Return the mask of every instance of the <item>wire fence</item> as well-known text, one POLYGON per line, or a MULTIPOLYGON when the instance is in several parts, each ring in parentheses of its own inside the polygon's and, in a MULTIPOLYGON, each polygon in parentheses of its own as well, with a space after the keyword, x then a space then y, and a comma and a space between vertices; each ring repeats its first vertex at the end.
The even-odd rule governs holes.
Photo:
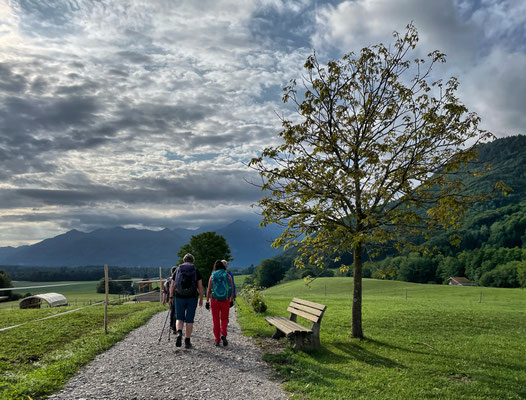
MULTIPOLYGON (((110 302, 109 298, 107 266, 105 266, 105 278, 101 278, 105 280, 105 300, 83 300, 79 301, 73 300, 69 300, 66 305, 73 306, 83 305, 80 307, 41 318, 0 328, 0 332, 16 328, 36 322, 42 321, 80 311, 89 307, 96 306, 105 305, 105 317, 104 324, 107 332, 107 307, 110 305, 117 305, 129 302, 140 302, 143 296, 152 296, 152 292, 159 295, 159 302, 162 302, 161 293, 161 287, 164 281, 161 276, 161 269, 159 280, 154 280, 146 281, 148 284, 159 283, 159 290, 150 290, 143 293, 137 293, 133 294, 129 293, 114 294, 110 302)), ((80 285, 86 285, 87 282, 77 282, 73 283, 65 283, 46 285, 39 285, 19 287, 0 288, 0 292, 5 291, 30 290, 80 285)), ((139 279, 119 279, 117 280, 112 280, 112 282, 146 282, 139 279)), ((18 309, 17 305, 13 305, 12 309, 18 309)), ((38 295, 30 296, 31 297, 38 297, 38 295)))

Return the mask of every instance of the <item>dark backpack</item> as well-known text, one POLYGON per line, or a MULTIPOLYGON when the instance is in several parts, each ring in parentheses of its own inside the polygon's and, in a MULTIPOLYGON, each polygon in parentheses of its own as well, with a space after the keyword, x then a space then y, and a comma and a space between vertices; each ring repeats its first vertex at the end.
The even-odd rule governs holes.
POLYGON ((224 301, 229 299, 232 294, 232 288, 231 286, 228 272, 225 270, 218 270, 213 272, 211 281, 212 287, 212 297, 220 301, 224 301))
POLYGON ((197 287, 197 272, 195 266, 192 264, 181 264, 177 269, 175 274, 175 278, 174 282, 177 295, 184 297, 192 297, 196 295, 197 287))

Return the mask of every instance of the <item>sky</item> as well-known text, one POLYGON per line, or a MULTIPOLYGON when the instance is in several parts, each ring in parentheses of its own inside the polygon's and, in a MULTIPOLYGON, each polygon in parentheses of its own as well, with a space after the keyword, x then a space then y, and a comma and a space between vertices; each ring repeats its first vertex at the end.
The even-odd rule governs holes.
POLYGON ((282 89, 292 79, 301 79, 305 60, 314 50, 322 63, 379 42, 392 43, 392 31, 402 32, 412 20, 420 35, 417 53, 423 55, 437 49, 447 54, 447 63, 434 70, 444 80, 454 75, 460 80, 459 99, 482 118, 481 128, 491 130, 497 138, 526 132, 526 3, 522 0, 326 0, 188 0, 97 1, 89 0, 0 0, 0 246, 31 244, 73 229, 84 231, 117 226, 151 229, 189 228, 255 218, 257 210, 250 206, 263 196, 260 190, 248 182, 257 182, 258 176, 245 164, 269 145, 277 143, 282 116, 290 116, 293 110, 281 102, 282 89))

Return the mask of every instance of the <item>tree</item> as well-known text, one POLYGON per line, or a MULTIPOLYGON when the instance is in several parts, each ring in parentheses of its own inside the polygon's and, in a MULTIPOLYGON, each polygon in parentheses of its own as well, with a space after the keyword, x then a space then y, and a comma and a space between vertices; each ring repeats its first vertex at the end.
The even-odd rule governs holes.
POLYGON ((285 269, 281 263, 275 260, 271 259, 266 259, 261 262, 256 268, 255 273, 255 280, 258 286, 267 288, 275 285, 282 280, 285 275, 285 269))
MULTIPOLYGON (((120 285, 119 282, 115 282, 110 277, 108 280, 108 293, 111 294, 117 294, 121 293, 122 290, 120 285)), ((98 283, 96 287, 96 292, 99 293, 105 293, 105 279, 101 278, 98 283)))
POLYGON ((206 232, 191 236, 190 243, 183 245, 177 255, 180 257, 179 264, 183 262, 182 260, 185 254, 189 253, 193 255, 195 260, 194 264, 199 270, 202 276, 204 286, 206 286, 216 260, 223 260, 231 261, 232 259, 230 249, 226 240, 223 236, 219 235, 214 232, 206 232))
POLYGON ((410 59, 418 40, 418 33, 413 25, 408 25, 405 35, 394 33, 395 43, 391 48, 380 44, 362 49, 359 55, 350 53, 322 67, 315 53, 308 58, 305 64, 306 73, 299 91, 295 79, 284 90, 283 102, 292 102, 298 114, 294 121, 282 118, 281 144, 265 148, 260 156, 252 159, 249 165, 260 173, 266 195, 256 204, 262 208, 263 224, 277 223, 285 227, 283 234, 272 244, 277 247, 299 246, 299 255, 295 264, 312 263, 323 266, 328 256, 338 260, 338 254, 352 251, 354 280, 351 337, 362 338, 362 257, 365 247, 372 255, 390 243, 400 248, 411 243, 403 240, 437 227, 457 227, 469 204, 482 197, 465 190, 461 174, 471 174, 468 163, 475 158, 477 145, 491 138, 492 134, 478 129, 479 117, 467 109, 455 95, 458 85, 457 79, 429 82, 433 65, 445 61, 445 55, 438 51, 431 52, 427 59, 410 59))
POLYGON ((521 288, 525 288, 526 286, 526 261, 524 261, 520 263, 520 264, 517 268, 517 277, 519 284, 521 288))
POLYGON ((116 279, 120 281, 121 282, 118 282, 120 289, 120 293, 125 293, 129 294, 133 293, 133 282, 130 275, 121 275, 116 279))
MULTIPOLYGON (((8 288, 13 287, 11 280, 7 273, 4 270, 0 270, 0 288, 8 288)), ((11 297, 12 293, 11 291, 0 291, 0 296, 7 296, 11 297)))

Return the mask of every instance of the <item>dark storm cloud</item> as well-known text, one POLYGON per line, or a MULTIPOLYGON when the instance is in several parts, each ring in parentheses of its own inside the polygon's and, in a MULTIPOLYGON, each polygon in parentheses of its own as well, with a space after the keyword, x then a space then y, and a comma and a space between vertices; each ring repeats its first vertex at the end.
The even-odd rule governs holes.
POLYGON ((5 63, 0 63, 0 92, 3 91, 14 93, 19 93, 24 91, 28 85, 28 83, 25 77, 12 71, 12 69, 9 64, 5 63))
POLYGON ((24 207, 59 206, 79 206, 116 203, 135 204, 184 204, 195 201, 226 202, 249 202, 257 200, 260 196, 260 190, 247 182, 254 176, 249 177, 250 173, 232 170, 210 170, 198 172, 188 173, 184 176, 171 179, 159 178, 139 178, 124 182, 120 182, 124 185, 120 187, 91 184, 80 185, 75 183, 63 184, 64 188, 56 189, 34 188, 0 189, 0 208, 5 209, 24 207))
POLYGON ((173 104, 143 103, 131 106, 122 102, 115 114, 115 121, 107 123, 117 129, 132 129, 131 136, 143 136, 144 132, 164 135, 168 134, 173 130, 178 130, 190 127, 197 122, 213 115, 213 109, 205 105, 193 104, 173 104))
POLYGON ((145 54, 133 51, 121 51, 116 54, 119 56, 130 62, 137 64, 148 64, 152 62, 152 61, 151 57, 145 54))

